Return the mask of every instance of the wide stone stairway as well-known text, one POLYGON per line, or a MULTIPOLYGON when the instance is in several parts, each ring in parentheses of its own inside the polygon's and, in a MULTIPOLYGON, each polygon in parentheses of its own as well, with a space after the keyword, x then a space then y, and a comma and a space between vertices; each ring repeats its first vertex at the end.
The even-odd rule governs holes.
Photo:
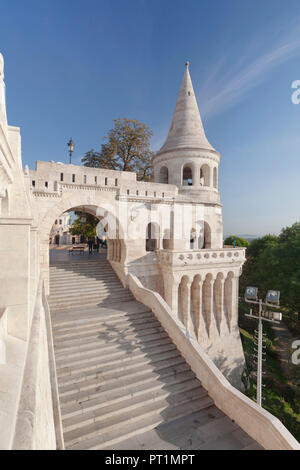
POLYGON ((49 302, 51 313, 62 422, 66 449, 259 449, 259 445, 217 408, 151 311, 136 301, 128 290, 124 289, 107 260, 79 259, 56 263, 50 269, 50 291, 49 302))

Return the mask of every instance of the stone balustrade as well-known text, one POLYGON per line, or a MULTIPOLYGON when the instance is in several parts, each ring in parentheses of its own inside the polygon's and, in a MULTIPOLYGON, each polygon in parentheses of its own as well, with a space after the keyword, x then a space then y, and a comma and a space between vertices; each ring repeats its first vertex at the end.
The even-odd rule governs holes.
POLYGON ((212 249, 188 250, 158 250, 157 254, 159 263, 163 265, 176 266, 180 267, 198 265, 216 265, 221 262, 223 267, 228 263, 228 267, 236 262, 239 264, 245 261, 245 248, 241 247, 232 247, 228 248, 212 249))

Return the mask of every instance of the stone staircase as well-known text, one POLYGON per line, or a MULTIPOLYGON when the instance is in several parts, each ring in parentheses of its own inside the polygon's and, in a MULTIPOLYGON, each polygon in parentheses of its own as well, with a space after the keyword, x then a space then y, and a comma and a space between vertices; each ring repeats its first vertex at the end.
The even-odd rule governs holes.
POLYGON ((75 307, 109 303, 116 300, 121 301, 133 300, 133 297, 129 290, 123 288, 118 278, 112 269, 108 261, 104 259, 88 260, 83 260, 56 263, 55 265, 50 267, 50 295, 48 298, 50 309, 70 309, 75 307))
POLYGON ((49 302, 51 313, 62 422, 66 449, 255 449, 260 448, 251 438, 217 408, 151 311, 133 299, 130 291, 123 289, 107 260, 94 260, 59 263, 51 267, 51 277, 49 302))

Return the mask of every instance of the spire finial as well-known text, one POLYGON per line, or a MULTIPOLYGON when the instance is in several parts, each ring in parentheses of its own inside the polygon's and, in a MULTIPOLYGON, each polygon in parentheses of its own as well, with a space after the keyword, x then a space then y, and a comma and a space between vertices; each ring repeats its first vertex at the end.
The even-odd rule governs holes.
POLYGON ((3 56, 0 51, 0 78, 1 76, 3 80, 4 78, 4 61, 3 56))
POLYGON ((189 61, 186 61, 185 64, 185 65, 188 69, 189 65, 189 61))

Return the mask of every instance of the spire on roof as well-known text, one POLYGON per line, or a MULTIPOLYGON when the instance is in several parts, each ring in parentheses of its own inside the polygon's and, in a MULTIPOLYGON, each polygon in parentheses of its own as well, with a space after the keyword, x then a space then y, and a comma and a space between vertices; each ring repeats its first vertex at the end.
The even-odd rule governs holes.
POLYGON ((5 95, 4 71, 4 60, 2 55, 0 52, 0 124, 7 126, 6 108, 5 95))
POLYGON ((189 71, 189 63, 188 60, 185 64, 185 70, 171 125, 166 141, 158 153, 183 148, 197 148, 214 150, 206 138, 199 111, 189 71))

